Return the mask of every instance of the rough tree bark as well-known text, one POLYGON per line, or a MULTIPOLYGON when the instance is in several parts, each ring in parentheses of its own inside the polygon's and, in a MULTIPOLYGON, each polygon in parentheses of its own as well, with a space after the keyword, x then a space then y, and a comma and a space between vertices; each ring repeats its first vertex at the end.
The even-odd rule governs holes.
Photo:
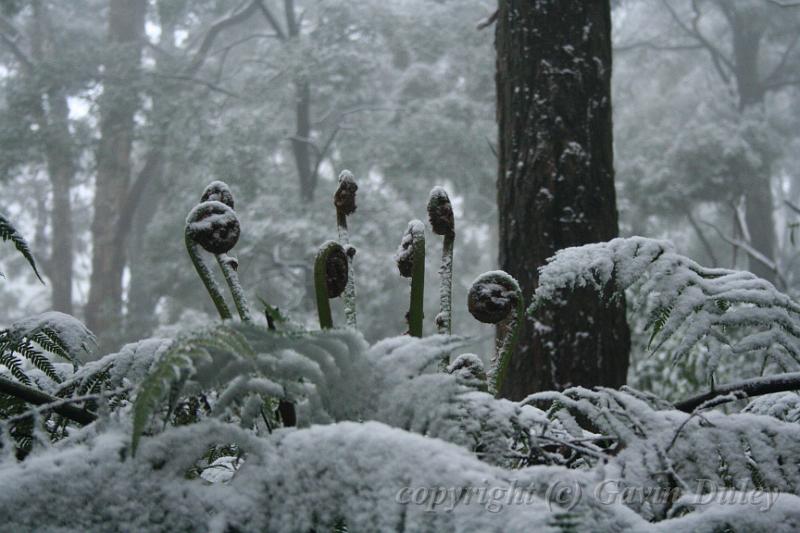
POLYGON ((86 310, 87 326, 97 333, 102 347, 120 327, 122 308, 122 277, 125 264, 125 245, 118 242, 118 220, 127 198, 131 173, 131 158, 134 130, 134 116, 139 107, 138 75, 140 71, 141 51, 147 0, 110 0, 108 39, 112 57, 105 66, 105 79, 100 104, 100 140, 96 157, 97 164, 93 222, 91 228, 93 247, 91 283, 86 310))
MULTIPOLYGON (((538 283, 538 268, 560 248, 611 239, 619 235, 614 184, 610 79, 611 75, 610 0, 583 2, 500 0, 496 30, 497 71, 496 76, 499 143, 498 194, 501 268, 517 278, 526 297, 530 298, 538 283)), ((511 399, 519 399, 534 391, 578 385, 621 386, 626 380, 630 339, 623 301, 612 303, 590 290, 564 295, 566 305, 546 308, 523 322, 520 340, 501 394, 511 399)))

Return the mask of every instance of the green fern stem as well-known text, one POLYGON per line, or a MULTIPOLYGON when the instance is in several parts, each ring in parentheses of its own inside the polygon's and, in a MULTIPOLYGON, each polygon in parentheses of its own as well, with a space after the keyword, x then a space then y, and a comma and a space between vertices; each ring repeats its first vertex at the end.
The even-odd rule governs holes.
POLYGON ((496 395, 500 392, 507 373, 510 361, 517 344, 521 322, 521 318, 524 317, 524 302, 521 291, 517 287, 517 304, 515 309, 506 321, 497 326, 503 331, 502 340, 498 342, 496 353, 496 362, 493 366, 493 376, 490 382, 495 389, 491 392, 496 395))
POLYGON ((212 274, 200 255, 199 246, 191 237, 188 231, 188 225, 185 234, 185 242, 190 259, 191 259, 197 273, 204 285, 221 318, 225 320, 232 318, 231 312, 226 303, 218 285, 214 279, 212 274))
POLYGON ((497 395, 501 389, 507 373, 509 363, 517 343, 520 325, 525 312, 523 295, 518 283, 514 278, 505 272, 499 270, 484 273, 474 281, 469 292, 468 299, 469 311, 478 320, 484 323, 496 324, 498 329, 494 353, 491 362, 489 374, 489 390, 491 394, 497 395))
POLYGON ((227 254, 216 254, 217 261, 228 285, 236 308, 242 322, 252 322, 249 305, 238 277, 238 263, 235 258, 227 254))
POLYGON ((451 335, 452 331, 452 275, 455 234, 451 233, 444 236, 441 267, 439 272, 440 276, 440 311, 436 321, 439 334, 451 335))
POLYGON ((409 335, 416 337, 422 337, 423 333, 423 314, 424 292, 425 264, 425 239, 424 232, 420 232, 414 235, 414 239, 412 243, 413 251, 413 263, 411 281, 410 302, 408 319, 409 335))
MULTIPOLYGON (((324 243, 318 251, 314 265, 314 274, 315 292, 320 329, 329 329, 333 328, 332 314, 329 300, 339 296, 346 286, 346 281, 333 275, 331 265, 338 255, 339 260, 344 259, 346 266, 346 252, 340 243, 331 240, 324 243), (333 290, 336 284, 341 290, 333 290)), ((345 266, 344 276, 347 277, 347 270, 345 266)))

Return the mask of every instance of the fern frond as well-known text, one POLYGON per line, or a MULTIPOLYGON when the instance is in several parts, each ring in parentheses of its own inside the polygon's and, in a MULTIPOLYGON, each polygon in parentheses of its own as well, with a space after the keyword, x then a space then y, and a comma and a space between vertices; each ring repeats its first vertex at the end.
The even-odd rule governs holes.
POLYGON ((533 298, 532 309, 546 301, 558 302, 558 292, 585 286, 601 291, 611 288, 617 295, 626 290, 630 293, 629 302, 650 318, 646 329, 652 328, 650 343, 657 341, 654 351, 660 350, 668 339, 679 339, 672 353, 675 360, 684 359, 701 344, 708 349, 706 357, 708 375, 712 375, 722 357, 768 356, 785 371, 797 370, 800 366, 800 305, 768 282, 748 272, 703 267, 690 259, 676 253, 668 242, 636 237, 560 250, 541 270, 538 287, 533 298))
POLYGON ((39 272, 34 258, 27 242, 7 218, 0 214, 0 238, 3 241, 11 241, 17 250, 22 254, 33 270, 40 282, 44 282, 39 272))
POLYGON ((34 347, 30 340, 25 339, 14 346, 14 351, 20 354, 31 362, 35 367, 41 371, 56 383, 60 383, 62 380, 61 376, 57 373, 51 361, 41 352, 34 347))
POLYGON ((81 364, 80 355, 90 353, 95 341, 94 335, 78 319, 66 314, 52 311, 24 318, 15 322, 8 328, 0 332, 7 339, 11 342, 11 348, 21 353, 22 349, 38 351, 32 346, 31 341, 47 352, 71 362, 76 370, 81 364))
POLYGON ((7 350, 5 346, 0 344, 0 364, 8 369, 12 375, 14 377, 22 383, 28 385, 32 383, 28 376, 22 369, 21 363, 11 350, 7 350))
POLYGON ((243 336, 231 328, 223 325, 185 334, 177 338, 138 387, 133 407, 132 454, 136 451, 141 437, 153 413, 157 411, 165 397, 169 394, 175 399, 186 380, 197 372, 198 366, 212 362, 210 351, 216 350, 235 357, 244 355, 253 356, 253 351, 243 336))

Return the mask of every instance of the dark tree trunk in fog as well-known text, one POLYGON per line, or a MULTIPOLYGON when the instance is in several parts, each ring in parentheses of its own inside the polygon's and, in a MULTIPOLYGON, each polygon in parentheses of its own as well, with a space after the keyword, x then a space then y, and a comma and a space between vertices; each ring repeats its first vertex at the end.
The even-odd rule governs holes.
MULTIPOLYGON (((762 164, 758 166, 751 165, 748 158, 740 158, 747 162, 731 171, 736 175, 745 198, 745 217, 751 245, 769 260, 776 260, 776 236, 771 187, 771 156, 762 153, 762 164)), ((759 51, 765 28, 761 23, 755 23, 745 14, 732 6, 722 6, 732 30, 733 62, 736 67, 733 73, 739 96, 739 108, 743 113, 750 108, 763 105, 766 90, 759 76, 759 51)), ((749 269, 755 274, 774 283, 776 278, 775 271, 756 258, 748 257, 749 269)))
POLYGON ((108 40, 112 57, 106 66, 103 94, 100 101, 100 128, 101 138, 96 157, 97 165, 92 234, 93 249, 91 283, 86 312, 87 325, 99 335, 101 345, 106 344, 121 324, 122 302, 122 277, 125 264, 126 243, 120 242, 119 219, 127 199, 131 174, 131 157, 134 129, 134 116, 139 106, 138 78, 141 56, 141 44, 147 0, 110 0, 108 40))
MULTIPOLYGON (((718 46, 702 33, 701 19, 705 13, 706 3, 693 3, 692 21, 683 20, 669 0, 660 0, 675 22, 710 58, 712 65, 722 81, 737 88, 739 110, 743 113, 763 105, 767 93, 783 88, 800 85, 792 61, 787 61, 798 42, 791 32, 765 34, 770 27, 769 16, 781 17, 785 9, 765 2, 759 7, 767 12, 753 11, 759 4, 742 4, 725 0, 716 0, 708 5, 722 13, 728 24, 730 40, 725 46, 718 46), (764 59, 761 49, 762 43, 769 42, 773 47, 781 37, 786 39, 781 60, 776 61, 770 72, 764 72, 760 66, 764 59)), ((771 262, 777 261, 774 209, 771 187, 772 157, 768 149, 755 142, 752 147, 762 159, 757 166, 745 155, 737 153, 729 173, 737 180, 735 194, 744 196, 746 228, 736 228, 739 237, 749 241, 750 246, 771 262)), ((775 271, 758 258, 748 255, 748 267, 754 274, 773 282, 777 279, 775 271)))
POLYGON ((54 310, 71 314, 73 310, 72 293, 74 240, 71 200, 70 193, 76 170, 74 160, 72 136, 69 129, 69 111, 66 94, 56 80, 32 71, 46 65, 53 45, 50 37, 52 33, 51 22, 45 5, 38 1, 34 1, 31 37, 31 52, 34 63, 28 67, 37 95, 34 105, 34 112, 42 137, 45 159, 52 192, 51 230, 51 249, 48 259, 44 262, 46 274, 50 280, 52 305, 54 310), (49 79, 46 86, 42 84, 41 79, 49 79))
MULTIPOLYGON (((312 160, 311 123, 311 97, 309 81, 299 77, 294 80, 295 96, 295 132, 291 139, 292 150, 299 181, 300 197, 303 202, 312 202, 315 191, 317 178, 315 166, 312 160)), ((288 39, 297 39, 299 32, 299 27, 294 4, 294 0, 284 0, 284 6, 288 39)))
MULTIPOLYGON (((611 71, 610 6, 608 0, 583 2, 500 0, 496 31, 499 144, 498 196, 500 237, 500 267, 518 279, 528 302, 538 283, 538 268, 560 248, 611 239, 619 235, 614 184, 610 83, 611 71)), ((616 387, 625 383, 630 343, 624 303, 611 304, 589 289, 568 295, 566 306, 545 308, 533 319, 526 319, 501 395, 517 400, 534 391, 578 385, 602 385, 616 387)))

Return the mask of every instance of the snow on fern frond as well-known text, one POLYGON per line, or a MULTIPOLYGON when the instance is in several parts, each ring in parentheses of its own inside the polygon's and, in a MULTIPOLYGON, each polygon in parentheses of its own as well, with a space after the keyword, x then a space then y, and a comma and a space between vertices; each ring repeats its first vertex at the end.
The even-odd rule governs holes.
MULTIPOLYGON (((748 413, 727 415, 717 411, 689 414, 667 408, 659 401, 653 401, 639 393, 609 389, 589 390, 577 387, 560 392, 545 392, 532 394, 523 403, 535 405, 545 410, 549 418, 558 419, 568 427, 590 431, 602 437, 598 442, 605 442, 605 453, 614 458, 604 464, 604 474, 609 478, 621 480, 627 487, 660 487, 666 490, 678 489, 687 495, 697 487, 698 480, 706 480, 718 487, 732 486, 797 494, 800 489, 800 473, 793 465, 800 463, 800 425, 748 413)), ((648 519, 660 520, 666 517, 670 502, 650 507, 632 502, 631 507, 648 519)))
POLYGON ((722 357, 753 356, 769 357, 783 371, 800 369, 800 305, 768 282, 748 272, 704 267, 690 259, 675 252, 669 242, 633 237, 560 250, 540 271, 539 283, 529 312, 547 301, 559 303, 561 291, 584 286, 620 294, 626 290, 630 293, 629 301, 649 318, 648 325, 656 350, 673 337, 679 339, 671 353, 676 360, 687 357, 690 352, 701 345, 708 351, 705 355, 707 372, 712 375, 722 357))
POLYGON ((35 260, 27 242, 7 218, 0 214, 0 239, 3 241, 11 241, 17 250, 25 259, 30 265, 40 282, 44 282, 38 270, 35 260))
POLYGON ((81 321, 70 315, 55 311, 50 311, 21 319, 15 322, 6 330, 11 338, 27 338, 32 340, 49 352, 69 360, 78 366, 81 360, 91 354, 96 345, 96 340, 93 334, 81 321))
POLYGON ((8 369, 13 376, 23 383, 30 384, 31 377, 23 367, 23 362, 27 360, 30 364, 53 382, 60 383, 65 375, 58 370, 47 354, 70 361, 74 370, 80 366, 82 358, 90 353, 95 341, 94 336, 81 322, 69 315, 57 312, 47 312, 16 321, 7 328, 0 331, 0 364, 8 369))
POLYGON ((800 394, 793 392, 783 392, 781 393, 771 394, 758 397, 754 399, 744 408, 742 412, 747 413, 770 416, 786 422, 800 423, 800 394))

